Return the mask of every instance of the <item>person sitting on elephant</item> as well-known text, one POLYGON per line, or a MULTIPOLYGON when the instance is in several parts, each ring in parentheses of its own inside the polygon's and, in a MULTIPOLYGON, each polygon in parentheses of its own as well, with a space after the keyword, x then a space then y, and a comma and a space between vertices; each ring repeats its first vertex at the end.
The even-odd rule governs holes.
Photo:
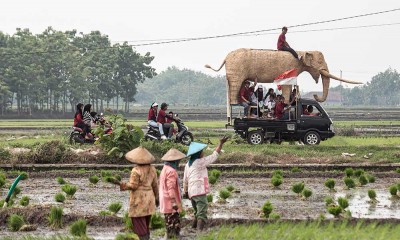
MULTIPOLYGON (((250 106, 257 106, 257 104, 251 102, 251 95, 254 91, 254 87, 257 83, 257 78, 256 78, 253 86, 251 88, 250 85, 250 81, 246 80, 243 87, 240 89, 239 96, 239 101, 240 105, 244 107, 244 115, 245 119, 247 117, 250 106)), ((255 113, 253 112, 252 112, 253 114, 255 113)))
POLYGON ((291 53, 296 59, 301 60, 302 57, 301 56, 299 57, 296 51, 290 47, 286 40, 286 36, 285 36, 288 30, 288 28, 284 26, 282 29, 282 33, 279 36, 277 44, 277 49, 283 51, 287 51, 291 53))

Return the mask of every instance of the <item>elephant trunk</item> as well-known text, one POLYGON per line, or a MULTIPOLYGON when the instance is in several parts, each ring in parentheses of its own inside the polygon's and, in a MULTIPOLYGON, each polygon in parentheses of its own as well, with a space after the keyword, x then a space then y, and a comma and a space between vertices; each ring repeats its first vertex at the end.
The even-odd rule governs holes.
POLYGON ((328 94, 330 83, 330 78, 324 75, 321 75, 322 79, 323 89, 323 93, 322 97, 320 97, 315 94, 314 95, 315 100, 319 102, 324 102, 326 99, 328 94))
POLYGON ((354 81, 343 79, 329 73, 328 71, 324 70, 320 70, 321 77, 322 76, 326 76, 324 77, 332 78, 336 80, 351 84, 362 84, 362 82, 354 81))

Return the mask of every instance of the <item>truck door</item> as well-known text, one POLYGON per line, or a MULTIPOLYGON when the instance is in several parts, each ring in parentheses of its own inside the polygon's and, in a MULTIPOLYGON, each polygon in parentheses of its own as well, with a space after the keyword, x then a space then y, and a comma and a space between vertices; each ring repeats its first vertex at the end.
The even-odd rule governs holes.
POLYGON ((305 132, 311 129, 313 129, 317 130, 321 132, 328 131, 329 129, 330 122, 328 116, 326 116, 325 111, 321 108, 319 104, 317 105, 311 104, 309 105, 302 105, 301 108, 301 113, 298 122, 298 131, 301 132, 305 132))

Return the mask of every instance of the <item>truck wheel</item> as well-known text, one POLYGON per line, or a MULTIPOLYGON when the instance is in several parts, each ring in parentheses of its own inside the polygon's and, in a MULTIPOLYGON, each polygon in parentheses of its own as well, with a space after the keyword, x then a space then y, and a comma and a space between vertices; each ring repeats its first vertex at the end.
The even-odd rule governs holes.
POLYGON ((317 145, 319 144, 321 139, 320 140, 320 136, 317 132, 313 131, 309 131, 311 132, 307 132, 304 137, 304 141, 303 142, 308 145, 317 145))
POLYGON ((261 131, 255 130, 257 131, 253 131, 249 132, 248 137, 248 143, 253 144, 251 145, 255 145, 262 144, 264 141, 264 137, 261 131))

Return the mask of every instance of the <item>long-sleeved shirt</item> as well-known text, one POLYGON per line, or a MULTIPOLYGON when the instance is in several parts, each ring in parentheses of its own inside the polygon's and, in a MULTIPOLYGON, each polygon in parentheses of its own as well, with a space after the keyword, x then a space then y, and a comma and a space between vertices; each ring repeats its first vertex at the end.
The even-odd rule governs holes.
POLYGON ((84 111, 83 119, 84 123, 88 126, 91 126, 91 122, 94 120, 90 113, 87 111, 85 113, 84 111))
POLYGON ((219 155, 215 150, 211 155, 195 160, 189 168, 189 163, 186 164, 184 172, 184 184, 183 184, 185 192, 188 192, 190 198, 196 196, 207 194, 210 192, 208 177, 208 173, 207 166, 208 166, 216 161, 219 155))
MULTIPOLYGON (((178 178, 178 174, 176 170, 170 166, 164 165, 162 170, 160 174, 159 195, 160 203, 160 212, 165 214, 166 213, 173 213, 176 211, 172 207, 174 202, 178 205, 181 201, 181 196, 179 182, 178 178)), ((182 209, 178 209, 178 213, 182 211, 182 209)))

